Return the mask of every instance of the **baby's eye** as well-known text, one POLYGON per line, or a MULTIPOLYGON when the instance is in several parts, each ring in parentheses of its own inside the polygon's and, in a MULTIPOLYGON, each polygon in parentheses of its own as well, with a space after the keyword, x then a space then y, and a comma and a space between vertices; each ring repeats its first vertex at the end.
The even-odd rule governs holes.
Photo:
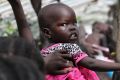
POLYGON ((68 24, 67 23, 63 23, 63 24, 60 25, 62 26, 67 26, 68 24))

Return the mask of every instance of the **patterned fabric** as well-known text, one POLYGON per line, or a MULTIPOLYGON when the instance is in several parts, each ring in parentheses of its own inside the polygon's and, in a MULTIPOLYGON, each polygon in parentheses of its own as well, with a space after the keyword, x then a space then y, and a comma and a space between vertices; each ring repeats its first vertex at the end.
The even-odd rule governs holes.
MULTIPOLYGON (((92 71, 83 67, 79 68, 81 67, 77 68, 79 67, 73 67, 72 71, 66 74, 62 75, 52 75, 48 74, 46 77, 46 80, 99 80, 99 79, 94 71, 92 71), (91 73, 90 74, 90 75, 87 74, 91 73), (85 72, 80 72, 83 71, 85 72)), ((63 51, 61 50, 67 50, 68 54, 72 55, 74 62, 77 63, 82 59, 86 57, 88 55, 86 53, 82 52, 82 51, 78 45, 77 44, 67 43, 59 43, 54 45, 53 45, 47 48, 41 50, 41 54, 45 57, 49 54, 50 54, 56 51, 61 51, 59 50, 63 51)))
POLYGON ((41 49, 43 50, 41 52, 44 57, 48 55, 46 54, 48 54, 52 53, 56 51, 61 51, 59 50, 63 51, 61 50, 67 50, 68 53, 71 54, 75 62, 77 63, 78 61, 88 55, 84 53, 83 53, 79 46, 77 44, 67 43, 59 43, 57 44, 56 44, 45 49, 41 49))

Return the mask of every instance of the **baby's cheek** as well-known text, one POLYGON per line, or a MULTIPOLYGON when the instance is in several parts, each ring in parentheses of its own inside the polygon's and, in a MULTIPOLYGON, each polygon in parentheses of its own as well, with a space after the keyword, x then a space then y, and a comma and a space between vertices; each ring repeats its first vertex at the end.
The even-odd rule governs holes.
POLYGON ((64 31, 66 28, 64 27, 59 28, 64 31))

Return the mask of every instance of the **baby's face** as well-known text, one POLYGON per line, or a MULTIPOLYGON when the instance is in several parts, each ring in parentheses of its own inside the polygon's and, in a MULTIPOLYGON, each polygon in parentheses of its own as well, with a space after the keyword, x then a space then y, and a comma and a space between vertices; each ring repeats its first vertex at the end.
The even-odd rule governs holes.
POLYGON ((55 42, 60 42, 64 43, 71 42, 76 42, 78 38, 77 24, 76 17, 74 11, 70 10, 72 9, 63 8, 59 8, 57 11, 56 13, 55 11, 56 17, 56 19, 53 23, 51 28, 50 29, 52 33, 51 37, 52 35, 52 40, 55 42))
POLYGON ((100 23, 96 25, 96 27, 100 32, 101 33, 105 34, 106 35, 109 30, 110 26, 108 24, 104 23, 100 23))

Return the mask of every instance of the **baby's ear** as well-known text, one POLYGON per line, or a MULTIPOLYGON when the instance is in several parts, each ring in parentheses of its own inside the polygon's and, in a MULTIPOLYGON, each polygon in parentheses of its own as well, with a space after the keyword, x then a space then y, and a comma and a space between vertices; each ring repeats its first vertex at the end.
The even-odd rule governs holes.
POLYGON ((49 28, 44 28, 43 31, 44 35, 48 38, 51 38, 51 32, 49 28))

